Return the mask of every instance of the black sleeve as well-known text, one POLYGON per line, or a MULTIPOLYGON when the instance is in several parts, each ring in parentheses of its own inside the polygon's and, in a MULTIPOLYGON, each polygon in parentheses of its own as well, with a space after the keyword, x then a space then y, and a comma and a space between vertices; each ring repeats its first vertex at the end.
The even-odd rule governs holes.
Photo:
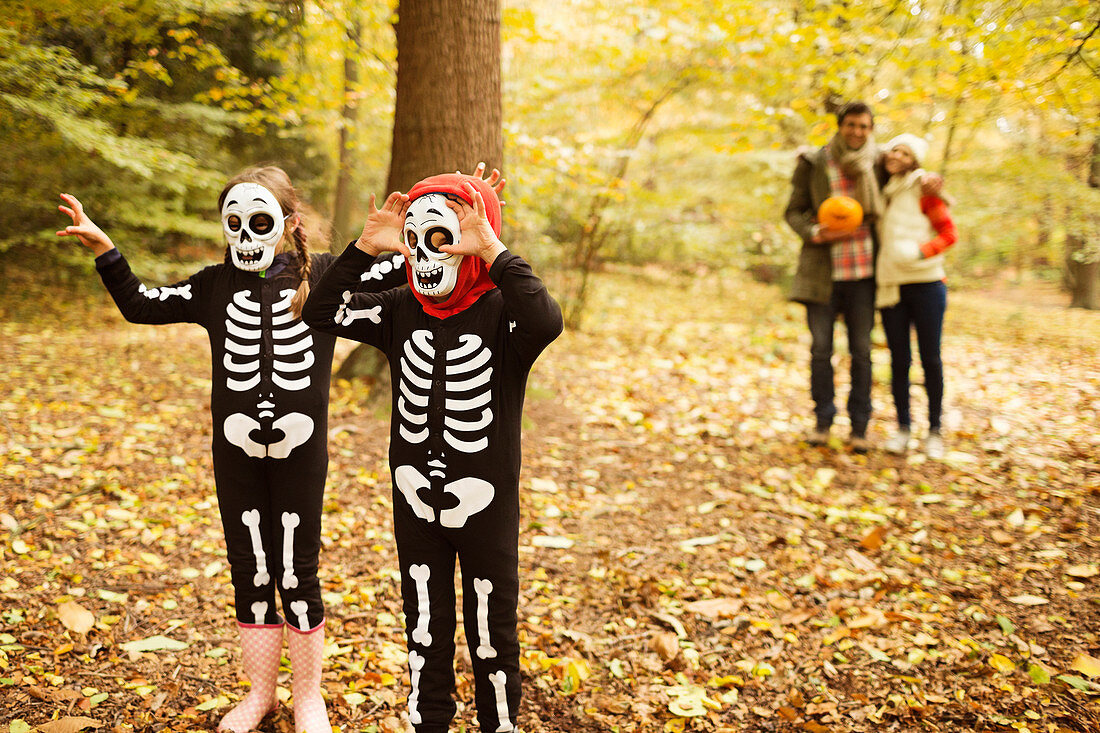
POLYGON ((392 307, 394 290, 388 290, 382 293, 358 293, 362 275, 376 259, 350 244, 312 288, 303 308, 302 319, 308 326, 322 332, 366 343, 383 348, 390 319, 388 311, 392 307))
POLYGON ((328 252, 323 252, 319 253, 311 253, 311 270, 310 283, 311 287, 315 284, 326 271, 335 263, 337 256, 328 252))
MULTIPOLYGON (((368 257, 364 271, 360 275, 360 284, 353 290, 357 292, 380 292, 407 284, 404 255, 394 252, 385 252, 373 258, 368 257)), ((338 260, 337 256, 329 253, 313 254, 311 286, 338 260)), ((354 239, 347 247, 354 247, 354 239)))
MULTIPOLYGON (((405 271, 405 258, 403 254, 396 252, 383 252, 375 257, 368 267, 361 274, 358 292, 367 292, 376 293, 406 285, 408 282, 405 271)), ((348 247, 354 247, 354 241, 348 247)))
POLYGON ((564 324, 560 307, 524 259, 509 251, 500 254, 495 260, 489 271, 490 277, 502 292, 508 326, 507 340, 525 362, 532 364, 544 348, 561 334, 564 324))
POLYGON ((146 324, 162 324, 184 322, 196 323, 205 326, 207 295, 203 289, 217 266, 209 267, 173 285, 148 288, 133 274, 127 261, 121 254, 108 257, 108 253, 97 259, 96 266, 102 280, 123 316, 130 322, 146 324))

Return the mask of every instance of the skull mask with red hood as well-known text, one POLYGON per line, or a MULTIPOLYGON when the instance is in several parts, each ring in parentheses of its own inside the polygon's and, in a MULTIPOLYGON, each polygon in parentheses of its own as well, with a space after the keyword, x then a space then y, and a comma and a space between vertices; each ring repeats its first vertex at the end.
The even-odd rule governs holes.
POLYGON ((439 246, 460 244, 462 235, 458 217, 447 204, 447 199, 457 199, 473 206, 473 202, 463 184, 472 184, 480 193, 485 204, 487 219, 499 238, 501 223, 501 209, 498 196, 489 184, 478 177, 460 174, 443 174, 427 178, 414 185, 408 193, 409 203, 403 230, 404 241, 412 256, 408 259, 407 274, 412 292, 429 314, 443 319, 465 310, 484 293, 496 287, 489 276, 488 266, 480 257, 446 253, 439 250, 439 246))

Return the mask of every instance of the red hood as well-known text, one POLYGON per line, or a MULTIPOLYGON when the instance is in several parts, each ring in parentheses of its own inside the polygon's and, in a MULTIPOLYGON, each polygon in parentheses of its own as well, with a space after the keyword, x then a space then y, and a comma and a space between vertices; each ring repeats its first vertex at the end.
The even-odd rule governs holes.
MULTIPOLYGON (((445 301, 438 302, 418 292, 413 285, 413 272, 411 262, 407 262, 406 272, 410 287, 426 312, 441 319, 461 312, 478 300, 482 294, 496 287, 489 276, 487 264, 479 257, 465 256, 461 264, 456 285, 445 301)), ((452 194, 473 205, 473 201, 462 185, 470 182, 480 193, 485 203, 487 219, 498 237, 501 230, 501 208, 499 198, 491 186, 479 177, 460 174, 443 174, 427 178, 417 183, 408 191, 409 201, 430 193, 452 194)))

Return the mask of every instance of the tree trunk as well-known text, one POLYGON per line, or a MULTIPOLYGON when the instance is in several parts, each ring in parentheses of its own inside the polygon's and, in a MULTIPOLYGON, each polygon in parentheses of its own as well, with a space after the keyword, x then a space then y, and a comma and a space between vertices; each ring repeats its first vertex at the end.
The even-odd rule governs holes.
POLYGON ((369 401, 373 403, 379 397, 389 395, 391 382, 386 357, 382 352, 372 347, 363 344, 354 349, 344 360, 335 374, 336 379, 351 379, 360 378, 366 380, 371 386, 369 401))
MULTIPOLYGON (((1080 253, 1084 252, 1088 244, 1085 236, 1080 233, 1069 233, 1066 237, 1066 283, 1071 294, 1071 306, 1093 310, 1100 309, 1100 262, 1095 251, 1087 253, 1081 258, 1080 253)), ((1088 185, 1094 188, 1100 188, 1100 136, 1098 136, 1092 146, 1086 172, 1088 185)), ((1099 216, 1093 212, 1088 215, 1094 219, 1099 216)), ((1099 230, 1100 226, 1094 226, 1093 231, 1099 230)))
POLYGON ((416 181, 431 175, 462 170, 470 173, 477 162, 484 161, 489 168, 502 168, 503 148, 500 53, 501 0, 407 0, 399 5, 396 33, 398 67, 392 149, 387 191, 407 191, 416 181))
POLYGON ((1085 241, 1081 236, 1074 234, 1066 236, 1066 279, 1071 295, 1071 307, 1083 308, 1093 310, 1100 309, 1100 261, 1082 262, 1075 256, 1085 248, 1085 241))
MULTIPOLYGON (((397 44, 397 84, 391 160, 386 191, 406 191, 419 180, 432 175, 460 170, 471 173, 479 160, 503 171, 503 144, 500 48, 501 0, 407 0, 400 4, 395 28, 397 44)), ((371 358, 369 346, 357 347, 339 368, 338 376, 382 379, 386 361, 371 358)))
POLYGON ((352 134, 357 124, 358 105, 354 98, 359 85, 359 73, 358 60, 361 55, 361 25, 357 9, 353 6, 349 10, 353 15, 348 24, 348 36, 345 41, 343 103, 339 136, 338 169, 332 218, 335 235, 333 241, 334 250, 339 252, 355 234, 353 220, 353 187, 352 172, 354 164, 351 153, 352 134))

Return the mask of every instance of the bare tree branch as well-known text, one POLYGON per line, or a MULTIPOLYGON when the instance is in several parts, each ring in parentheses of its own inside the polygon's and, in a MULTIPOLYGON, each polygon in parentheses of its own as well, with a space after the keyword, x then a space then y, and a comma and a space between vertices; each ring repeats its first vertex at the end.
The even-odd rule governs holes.
POLYGON ((1049 82, 1061 74, 1075 59, 1079 59, 1088 70, 1100 78, 1100 73, 1088 63, 1083 54, 1083 50, 1088 41, 1100 30, 1100 18, 1088 33, 1080 39, 1076 47, 1069 53, 1061 66, 1045 80, 1049 82))

